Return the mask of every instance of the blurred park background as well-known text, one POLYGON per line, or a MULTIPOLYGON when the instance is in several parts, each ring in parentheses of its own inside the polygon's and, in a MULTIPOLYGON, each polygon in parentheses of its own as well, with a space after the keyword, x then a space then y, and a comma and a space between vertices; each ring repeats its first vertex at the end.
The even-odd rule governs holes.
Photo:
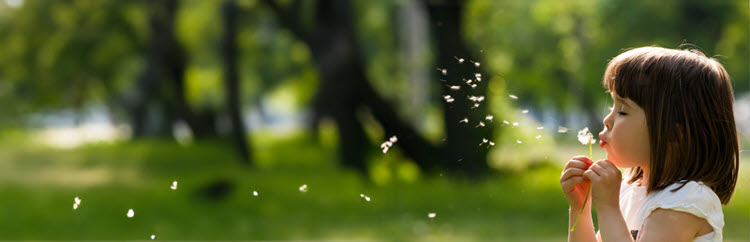
MULTIPOLYGON (((726 241, 750 241, 750 93, 750 7, 747 0, 708 1, 592 0, 356 0, 1 0, 0 11, 0 239, 67 240, 95 239, 232 240, 344 239, 418 241, 447 240, 566 240, 568 207, 557 182, 563 165, 572 155, 587 154, 589 148, 577 143, 576 132, 586 126, 596 134, 611 102, 600 82, 607 61, 627 48, 651 45, 674 48, 688 42, 723 63, 733 79, 736 101, 735 111, 743 149, 739 183, 731 204, 724 207, 726 241)), ((594 144, 594 160, 606 154, 594 144)))

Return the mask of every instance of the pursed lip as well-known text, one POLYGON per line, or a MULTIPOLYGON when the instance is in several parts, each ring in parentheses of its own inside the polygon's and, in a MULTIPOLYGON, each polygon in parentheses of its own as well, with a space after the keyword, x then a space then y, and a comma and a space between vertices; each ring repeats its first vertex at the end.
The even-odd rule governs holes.
POLYGON ((605 145, 607 145, 607 142, 603 139, 602 134, 599 134, 600 142, 599 141, 599 146, 602 148, 604 148, 605 145))

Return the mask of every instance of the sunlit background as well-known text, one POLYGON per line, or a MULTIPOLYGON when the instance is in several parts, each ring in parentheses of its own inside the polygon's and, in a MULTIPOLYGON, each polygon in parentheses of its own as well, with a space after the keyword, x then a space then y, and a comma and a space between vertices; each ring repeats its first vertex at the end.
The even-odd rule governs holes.
MULTIPOLYGON (((597 134, 612 101, 600 83, 607 61, 628 48, 651 45, 675 48, 687 43, 722 62, 734 81, 736 119, 742 147, 739 184, 730 205, 724 207, 726 241, 750 241, 750 99, 750 3, 745 0, 710 1, 586 0, 413 0, 140 0, 0 0, 0 240, 151 240, 328 240, 332 239, 422 241, 445 240, 566 240, 568 206, 558 186, 561 167, 572 155, 587 154, 589 148, 577 143, 576 132, 586 126, 597 134)), ((604 159, 604 151, 594 145, 594 159, 604 159)))

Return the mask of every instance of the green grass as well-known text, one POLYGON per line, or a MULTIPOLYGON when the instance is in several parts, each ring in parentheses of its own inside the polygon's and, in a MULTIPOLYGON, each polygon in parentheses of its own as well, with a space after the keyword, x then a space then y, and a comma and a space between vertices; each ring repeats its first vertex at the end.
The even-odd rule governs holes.
MULTIPOLYGON (((411 241, 454 240, 565 240, 567 231, 567 205, 558 187, 561 164, 545 165, 523 172, 505 173, 476 182, 451 179, 438 175, 417 175, 416 179, 392 179, 380 186, 355 173, 337 168, 335 146, 329 142, 321 144, 301 134, 276 139, 261 135, 253 139, 258 166, 247 168, 237 161, 228 145, 215 142, 198 143, 185 147, 166 141, 153 140, 84 146, 73 150, 57 150, 38 146, 26 139, 0 139, 0 232, 0 240, 26 239, 43 240, 121 239, 136 240, 147 239, 154 233, 160 240, 189 240, 365 239, 411 241), (202 188, 216 181, 226 181, 233 185, 226 197, 217 200, 201 195, 202 188), (73 199, 76 195, 82 199, 79 210, 72 210, 73 199), (128 219, 125 215, 129 208, 135 209, 135 217, 128 219), (175 192, 169 188, 173 180, 180 182, 175 192), (297 189, 307 183, 308 191, 304 193, 297 189), (359 194, 365 194, 373 199, 367 203, 359 194), (433 212, 438 216, 431 219, 426 215, 433 212), (256 198, 251 194, 254 190, 260 193, 256 198)), ((725 208, 725 240, 750 239, 750 199, 749 174, 744 169, 737 192, 731 204, 725 208)), ((401 159, 397 148, 385 155, 377 155, 374 164, 381 159, 397 163, 401 159)))

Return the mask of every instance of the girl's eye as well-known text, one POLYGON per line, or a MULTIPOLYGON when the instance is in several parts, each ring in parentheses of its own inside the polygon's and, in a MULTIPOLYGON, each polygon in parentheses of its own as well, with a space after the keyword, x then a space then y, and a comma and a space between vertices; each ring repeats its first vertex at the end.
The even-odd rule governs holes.
POLYGON ((621 115, 623 116, 626 116, 628 114, 626 113, 621 111, 617 113, 621 115))

